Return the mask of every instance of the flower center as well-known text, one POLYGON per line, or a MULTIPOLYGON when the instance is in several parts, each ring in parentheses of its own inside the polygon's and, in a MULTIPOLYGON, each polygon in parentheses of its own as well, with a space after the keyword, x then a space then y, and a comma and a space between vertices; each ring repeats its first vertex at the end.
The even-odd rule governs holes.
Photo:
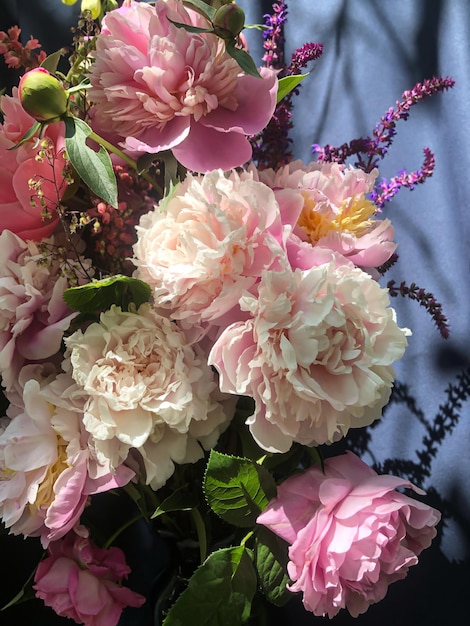
POLYGON ((304 202, 304 206, 298 220, 297 225, 306 233, 312 244, 316 244, 321 239, 327 235, 330 231, 340 232, 345 231, 353 233, 360 237, 370 226, 372 222, 371 218, 377 209, 373 202, 363 197, 346 199, 342 203, 336 213, 332 215, 331 212, 323 213, 317 210, 317 203, 309 196, 307 192, 303 192, 304 202))
POLYGON ((35 509, 39 509, 42 507, 48 507, 53 501, 55 497, 54 486, 57 479, 62 472, 69 467, 67 460, 67 455, 66 450, 68 443, 60 437, 58 439, 58 446, 57 457, 54 463, 49 466, 45 478, 39 486, 36 498, 34 504, 30 505, 35 509))

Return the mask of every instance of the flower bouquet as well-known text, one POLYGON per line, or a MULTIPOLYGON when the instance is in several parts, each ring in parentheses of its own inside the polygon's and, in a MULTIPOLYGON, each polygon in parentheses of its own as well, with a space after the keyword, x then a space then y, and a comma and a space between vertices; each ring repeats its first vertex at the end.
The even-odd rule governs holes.
POLYGON ((394 363, 404 355, 410 330, 400 327, 389 297, 401 293, 424 304, 445 337, 447 322, 434 298, 413 286, 380 283, 397 258, 392 221, 381 217, 382 208, 402 187, 413 188, 432 174, 435 159, 427 148, 421 169, 377 183, 379 163, 414 103, 452 86, 451 78, 434 78, 418 84, 384 115, 370 136, 337 147, 316 145, 317 160, 307 164, 292 159, 290 137, 292 101, 322 51, 321 44, 307 43, 285 64, 281 50, 286 4, 276 3, 262 28, 266 56, 258 68, 247 49, 243 9, 230 1, 158 0, 154 3, 86 1, 63 69, 64 51, 45 56, 34 39, 22 47, 17 27, 0 34, 0 50, 8 64, 25 70, 17 89, 1 98, 0 155, 3 164, 0 215, 0 374, 7 408, 0 422, 0 513, 6 532, 39 539, 45 553, 13 602, 35 596, 60 615, 89 626, 114 626, 145 603, 153 625, 261 624, 268 605, 281 607, 299 593, 307 612, 332 618, 343 608, 356 617, 384 597, 390 584, 405 577, 435 536, 440 513, 425 503, 423 490, 406 479, 378 473, 350 451, 337 455, 331 444, 379 419, 393 389, 394 363), (158 537, 162 556, 147 580, 132 584, 133 543, 121 541, 133 527, 158 537))

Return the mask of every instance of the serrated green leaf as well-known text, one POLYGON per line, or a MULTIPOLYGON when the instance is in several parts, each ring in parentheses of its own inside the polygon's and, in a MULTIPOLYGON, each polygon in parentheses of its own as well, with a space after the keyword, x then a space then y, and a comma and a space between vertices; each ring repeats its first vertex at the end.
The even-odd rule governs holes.
POLYGON ((202 0, 183 0, 183 4, 196 11, 207 18, 212 22, 215 14, 216 13, 216 9, 202 0))
POLYGON ((165 499, 157 508, 151 516, 152 520, 166 513, 174 511, 185 511, 190 510, 198 505, 198 499, 195 493, 188 491, 186 486, 180 488, 165 499))
POLYGON ((288 551, 288 545, 286 542, 263 526, 259 526, 256 531, 254 554, 254 560, 263 593, 269 601, 277 606, 283 606, 293 596, 285 586, 291 582, 287 573, 288 551))
POLYGON ((262 78, 259 72, 253 59, 246 51, 236 47, 235 44, 235 40, 231 41, 226 41, 226 50, 229 55, 236 60, 239 65, 243 71, 247 74, 258 78, 262 78))
POLYGON ((74 310, 84 313, 90 313, 109 309, 113 304, 121 306, 122 310, 128 310, 130 303, 135 304, 136 308, 150 299, 151 293, 151 287, 146 283, 138 279, 120 275, 114 276, 94 281, 85 285, 66 289, 63 296, 67 305, 74 310))
POLYGON ((109 154, 101 145, 97 153, 86 144, 87 138, 94 132, 84 121, 74 117, 66 116, 65 120, 65 147, 70 160, 80 177, 93 193, 115 208, 118 206, 117 187, 116 179, 109 154))
POLYGON ((297 75, 293 75, 284 77, 278 80, 278 84, 277 103, 278 103, 287 95, 297 87, 309 74, 309 71, 308 73, 297 75))
POLYGON ((208 558, 196 571, 190 579, 187 588, 179 597, 163 622, 163 626, 185 626, 192 624, 199 626, 241 626, 249 619, 253 597, 256 592, 257 580, 251 557, 245 546, 236 546, 219 550, 211 554, 208 558))
POLYGON ((273 479, 267 470, 250 459, 231 456, 211 450, 204 481, 204 491, 208 504, 214 512, 227 522, 238 527, 249 527, 254 525, 259 514, 276 493, 276 487, 273 479))

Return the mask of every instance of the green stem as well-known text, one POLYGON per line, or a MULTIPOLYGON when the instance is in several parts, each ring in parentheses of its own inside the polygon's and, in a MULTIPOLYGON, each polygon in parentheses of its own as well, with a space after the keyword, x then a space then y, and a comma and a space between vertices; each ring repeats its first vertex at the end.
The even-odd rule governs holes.
POLYGON ((161 187, 147 171, 140 172, 136 161, 131 158, 122 151, 93 131, 88 137, 93 140, 110 152, 114 153, 122 159, 145 180, 154 187, 155 190, 163 197, 164 193, 161 187))
POLYGON ((195 526, 198 538, 200 555, 200 562, 203 563, 207 557, 207 538, 205 525, 202 516, 197 508, 191 509, 191 513, 195 526))
POLYGON ((254 532, 255 531, 249 531, 241 541, 240 544, 240 546, 244 546, 249 539, 253 536, 254 532))
POLYGON ((113 534, 108 539, 103 546, 104 549, 108 549, 120 534, 138 520, 143 518, 143 515, 140 513, 133 518, 129 520, 124 524, 113 534))

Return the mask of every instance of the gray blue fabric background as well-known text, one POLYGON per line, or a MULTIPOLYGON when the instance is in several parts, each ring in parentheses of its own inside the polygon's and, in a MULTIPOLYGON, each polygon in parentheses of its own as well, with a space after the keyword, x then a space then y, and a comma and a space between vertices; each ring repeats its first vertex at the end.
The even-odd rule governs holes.
MULTIPOLYGON (((436 75, 450 75, 457 81, 454 89, 415 106, 408 121, 399 123, 397 136, 380 171, 386 178, 405 168, 410 171, 421 166, 422 148, 427 145, 436 155, 435 176, 411 192, 404 190, 383 211, 394 222, 400 260, 385 277, 419 284, 441 301, 452 328, 449 340, 442 340, 430 317, 417 303, 397 297, 394 301, 400 325, 413 329, 406 355, 396 368, 398 395, 386 411, 383 419, 364 436, 353 436, 351 442, 369 464, 391 461, 387 466, 404 476, 410 471, 421 477, 420 486, 428 491, 427 501, 443 511, 444 515, 438 539, 404 581, 392 585, 385 600, 354 621, 343 611, 334 621, 339 624, 394 626, 458 626, 468 623, 468 591, 470 581, 470 402, 463 401, 453 412, 459 417, 439 440, 428 444, 425 440, 449 399, 446 389, 458 382, 457 375, 470 366, 470 38, 470 3, 466 0, 289 0, 289 19, 285 31, 287 60, 294 49, 308 41, 324 43, 324 53, 295 99, 294 156, 310 161, 312 143, 337 145, 369 133, 386 110, 419 80, 436 75)), ((18 22, 26 37, 33 33, 49 52, 65 43, 67 21, 74 24, 77 7, 65 7, 57 0, 34 2, 30 0, 0 0, 0 31, 18 22)), ((20 607, 0 615, 1 626, 71 623, 42 615, 34 602, 34 612, 20 607)), ((306 613, 295 599, 271 623, 307 625, 329 621, 306 613)), ((23 541, 7 543, 2 537, 2 562, 28 560, 23 541)), ((260 22, 270 3, 252 0, 239 0, 247 12, 248 22, 260 22)), ((151 612, 133 611, 122 617, 121 626, 151 626, 151 612)), ((158 559, 158 545, 149 557, 149 538, 142 535, 142 552, 131 556, 135 563, 158 559)), ((259 35, 250 34, 251 52, 260 60, 261 52, 259 35)), ((2 83, 5 70, 0 59, 2 83)))

